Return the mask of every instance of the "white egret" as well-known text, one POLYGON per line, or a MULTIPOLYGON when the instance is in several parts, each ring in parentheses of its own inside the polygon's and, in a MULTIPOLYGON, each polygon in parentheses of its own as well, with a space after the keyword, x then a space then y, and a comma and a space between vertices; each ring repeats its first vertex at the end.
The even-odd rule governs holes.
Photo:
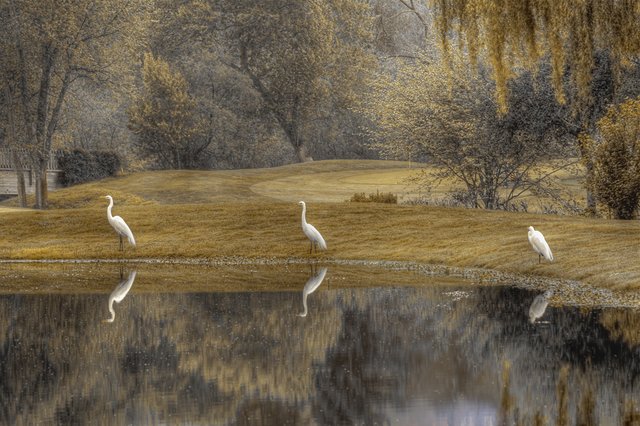
POLYGON ((307 299, 308 295, 314 292, 322 283, 324 278, 327 271, 327 267, 323 267, 314 275, 309 278, 305 285, 303 289, 303 302, 304 312, 297 315, 301 317, 306 317, 308 312, 307 307, 307 299))
POLYGON ((124 250, 123 237, 126 237, 131 245, 134 247, 136 246, 135 239, 129 227, 123 219, 119 216, 112 216, 113 198, 108 194, 105 198, 109 199, 110 203, 107 209, 107 214, 108 220, 110 224, 114 229, 119 236, 120 244, 119 248, 122 252, 124 250))
POLYGON ((327 245, 321 234, 317 230, 314 226, 306 222, 306 205, 304 201, 300 201, 298 204, 302 206, 302 216, 301 221, 302 225, 302 229, 304 233, 310 241, 310 255, 314 248, 317 250, 318 246, 322 250, 327 250, 327 245))
POLYGON ((546 292, 535 297, 532 303, 529 308, 529 321, 533 324, 537 319, 542 317, 548 305, 549 299, 553 293, 551 290, 546 291, 546 292))
POLYGON ((553 261, 554 259, 553 255, 549 246, 545 239, 544 235, 540 232, 536 230, 531 226, 529 226, 528 231, 528 239, 533 249, 539 256, 539 264, 541 261, 541 257, 543 257, 549 261, 553 261))
POLYGON ((128 278, 120 282, 112 292, 109 297, 108 308, 111 314, 111 318, 102 321, 112 323, 115 319, 115 311, 113 307, 114 302, 119 303, 123 300, 128 293, 132 286, 136 276, 136 270, 130 272, 128 278))

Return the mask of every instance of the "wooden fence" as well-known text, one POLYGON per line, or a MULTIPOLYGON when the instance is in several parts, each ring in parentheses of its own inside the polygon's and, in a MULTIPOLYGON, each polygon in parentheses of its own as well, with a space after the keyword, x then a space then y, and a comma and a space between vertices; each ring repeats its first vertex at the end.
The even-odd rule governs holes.
MULTIPOLYGON (((17 172, 12 159, 11 151, 5 148, 0 150, 0 196, 6 196, 17 195, 17 172)), ((62 172, 59 168, 57 160, 57 153, 53 152, 48 160, 47 170, 48 190, 51 191, 63 187, 60 183, 60 179, 62 172)), ((25 168, 24 172, 25 180, 25 187, 27 194, 31 194, 35 192, 35 187, 34 182, 35 176, 32 170, 25 168)), ((22 159, 27 157, 26 150, 19 150, 18 154, 22 159)))
MULTIPOLYGON (((0 151, 0 170, 16 170, 13 162, 13 157, 10 150, 6 148, 2 148, 0 151)), ((57 160, 57 156, 58 152, 52 152, 48 161, 47 170, 50 171, 60 171, 57 160)), ((23 149, 19 149, 17 152, 19 158, 28 158, 28 155, 27 151, 23 149)))

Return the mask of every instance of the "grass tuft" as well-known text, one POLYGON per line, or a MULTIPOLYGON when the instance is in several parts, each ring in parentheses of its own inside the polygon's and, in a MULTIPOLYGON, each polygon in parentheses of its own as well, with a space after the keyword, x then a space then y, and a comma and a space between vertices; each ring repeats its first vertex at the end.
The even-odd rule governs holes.
POLYGON ((397 196, 391 192, 387 193, 380 193, 378 190, 375 194, 371 193, 367 197, 364 192, 356 193, 351 197, 350 202, 371 202, 378 203, 397 204, 397 196))

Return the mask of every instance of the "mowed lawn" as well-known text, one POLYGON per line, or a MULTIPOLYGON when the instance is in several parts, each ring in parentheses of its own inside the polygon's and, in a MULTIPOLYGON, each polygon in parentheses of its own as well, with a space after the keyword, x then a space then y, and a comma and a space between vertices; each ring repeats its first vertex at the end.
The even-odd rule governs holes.
POLYGON ((2 259, 90 259, 119 258, 118 239, 106 220, 107 199, 100 198, 108 193, 115 198, 114 215, 122 216, 134 232, 138 246, 125 252, 126 259, 179 258, 216 259, 230 257, 285 259, 289 258, 399 260, 467 267, 479 267, 517 273, 579 280, 599 286, 623 289, 640 288, 640 221, 619 221, 591 218, 422 206, 346 202, 354 192, 395 192, 403 200, 414 196, 418 191, 402 182, 417 166, 402 162, 345 160, 316 162, 269 169, 221 171, 162 171, 138 173, 60 190, 50 194, 52 209, 45 211, 7 209, 2 215, 0 249, 2 259), (299 199, 307 202, 307 220, 319 229, 330 247, 326 252, 308 255, 309 243, 301 232, 299 199), (538 258, 527 243, 527 227, 531 225, 544 233, 554 253, 556 262, 538 264, 538 258))

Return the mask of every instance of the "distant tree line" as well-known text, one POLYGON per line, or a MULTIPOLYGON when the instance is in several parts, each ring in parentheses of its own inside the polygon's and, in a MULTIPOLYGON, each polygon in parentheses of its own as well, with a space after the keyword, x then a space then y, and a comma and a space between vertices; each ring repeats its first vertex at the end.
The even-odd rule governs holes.
POLYGON ((26 148, 27 157, 15 156, 21 204, 26 205, 23 168, 36 170, 36 207, 47 207, 45 164, 53 149, 113 152, 122 160, 122 169, 263 167, 328 158, 390 158, 428 161, 437 168, 423 183, 432 186, 445 179, 457 182, 456 200, 465 205, 482 208, 519 209, 522 194, 542 194, 562 202, 563 197, 553 172, 580 163, 584 170, 588 212, 597 213, 597 200, 616 218, 635 217, 638 207, 634 138, 616 128, 635 121, 634 101, 640 94, 640 10, 627 2, 584 1, 575 6, 570 0, 490 1, 443 0, 435 3, 424 0, 318 0, 310 2, 287 0, 153 0, 80 0, 64 7, 53 1, 6 0, 0 4, 0 143, 16 152, 26 148), (614 206, 610 200, 623 198, 626 207, 614 206))

